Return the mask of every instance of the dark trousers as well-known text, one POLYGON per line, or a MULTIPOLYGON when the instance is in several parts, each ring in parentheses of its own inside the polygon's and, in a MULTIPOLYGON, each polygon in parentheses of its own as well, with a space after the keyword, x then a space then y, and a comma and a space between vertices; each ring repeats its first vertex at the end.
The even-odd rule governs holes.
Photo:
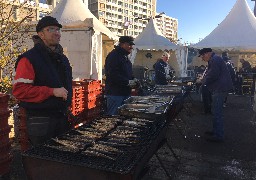
POLYGON ((223 106, 224 100, 228 93, 226 92, 214 92, 212 96, 213 100, 213 112, 214 116, 213 121, 213 131, 215 136, 219 139, 223 139, 224 135, 224 129, 223 110, 223 106))
POLYGON ((37 145, 43 143, 48 140, 59 135, 64 133, 65 132, 69 129, 69 125, 67 116, 61 113, 56 115, 42 116, 43 115, 38 116, 33 114, 34 115, 27 113, 27 128, 29 139, 32 145, 37 145))
POLYGON ((207 86, 203 86, 201 87, 202 95, 203 102, 204 108, 204 113, 211 113, 211 107, 212 99, 212 95, 210 91, 208 90, 207 86))
POLYGON ((118 107, 119 107, 124 104, 124 100, 125 100, 131 96, 116 96, 108 95, 106 96, 107 100, 107 110, 106 114, 109 115, 117 115, 118 113, 118 107))

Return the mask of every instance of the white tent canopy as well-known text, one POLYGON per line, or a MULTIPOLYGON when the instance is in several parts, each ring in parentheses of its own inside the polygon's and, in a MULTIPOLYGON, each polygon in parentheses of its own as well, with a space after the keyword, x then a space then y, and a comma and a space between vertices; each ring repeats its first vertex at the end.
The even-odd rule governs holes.
POLYGON ((85 22, 83 21, 87 19, 85 18, 92 18, 93 20, 93 26, 94 30, 98 31, 106 35, 110 38, 113 39, 117 39, 117 37, 106 27, 94 16, 82 1, 83 0, 62 0, 53 10, 51 14, 51 16, 55 17, 62 25, 67 26, 77 27, 86 26, 85 22))
POLYGON ((55 17, 63 26, 62 33, 61 42, 60 42, 64 49, 65 53, 68 57, 72 66, 73 72, 72 70, 73 79, 77 80, 86 78, 102 80, 102 59, 103 47, 102 49, 103 33, 111 39, 117 39, 117 37, 95 17, 81 0, 63 0, 52 10, 51 16, 55 17))
POLYGON ((256 19, 249 7, 246 0, 237 0, 235 4, 229 13, 223 21, 207 36, 202 40, 192 47, 199 48, 210 47, 215 49, 226 50, 256 50, 256 19))
POLYGON ((140 50, 149 50, 147 49, 154 50, 171 50, 177 49, 177 45, 176 45, 166 38, 164 36, 158 28, 153 18, 152 17, 149 21, 149 22, 143 31, 136 37, 134 41, 135 45, 134 47, 140 50))

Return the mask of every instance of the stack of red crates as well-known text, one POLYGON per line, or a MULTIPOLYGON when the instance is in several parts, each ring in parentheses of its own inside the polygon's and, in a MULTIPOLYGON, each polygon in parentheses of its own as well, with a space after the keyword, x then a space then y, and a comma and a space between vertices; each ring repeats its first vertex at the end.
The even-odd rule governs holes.
POLYGON ((0 94, 0 178, 1 180, 1 176, 6 174, 9 173, 10 169, 11 161, 12 161, 12 157, 10 147, 11 149, 11 143, 9 137, 9 132, 10 134, 11 127, 8 123, 8 119, 10 115, 10 112, 8 108, 9 95, 8 95, 1 93, 0 94))
POLYGON ((24 108, 20 107, 19 108, 18 114, 19 122, 19 139, 21 151, 25 151, 29 149, 31 147, 31 143, 30 145, 27 129, 26 122, 27 117, 26 116, 26 110, 24 108))
MULTIPOLYGON (((102 96, 102 91, 101 82, 100 80, 84 79, 83 80, 77 81, 73 81, 73 91, 72 104, 70 108, 72 114, 78 119, 78 123, 76 120, 75 124, 80 123, 88 122, 97 117, 101 114, 102 96)), ((71 118, 71 122, 72 124, 72 120, 71 118)))

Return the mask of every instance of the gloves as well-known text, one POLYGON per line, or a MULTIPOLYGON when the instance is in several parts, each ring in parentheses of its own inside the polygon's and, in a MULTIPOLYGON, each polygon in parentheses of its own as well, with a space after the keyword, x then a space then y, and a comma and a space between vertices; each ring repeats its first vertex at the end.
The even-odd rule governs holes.
POLYGON ((129 82, 128 86, 132 87, 136 86, 136 80, 129 80, 129 82))
POLYGON ((133 80, 129 80, 129 82, 128 86, 133 87, 138 86, 140 82, 138 79, 134 78, 133 80))

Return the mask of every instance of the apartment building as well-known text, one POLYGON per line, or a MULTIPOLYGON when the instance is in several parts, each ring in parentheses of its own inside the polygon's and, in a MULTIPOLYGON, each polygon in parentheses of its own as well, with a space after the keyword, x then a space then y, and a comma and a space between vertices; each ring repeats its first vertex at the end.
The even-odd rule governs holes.
MULTIPOLYGON (((157 0, 82 0, 85 4, 96 17, 107 27, 114 33, 119 36, 122 35, 128 35, 136 37, 141 33, 146 26, 148 22, 148 17, 154 17, 157 15, 156 10, 157 0)), ((177 41, 177 36, 178 20, 163 14, 158 18, 156 18, 158 28, 159 28, 165 37, 175 42, 177 41)), ((38 20, 47 14, 49 14, 56 5, 60 0, 31 0, 27 2, 32 5, 35 14, 33 21, 34 20, 38 20)), ((19 2, 23 2, 26 0, 3 0, 9 3, 19 2)), ((17 12, 17 17, 19 17, 18 10, 17 12)))
POLYGON ((93 14, 104 24, 114 33, 118 35, 130 35, 135 37, 146 27, 147 21, 143 19, 145 19, 156 15, 156 0, 88 0, 88 7, 93 14))
MULTIPOLYGON (((32 20, 38 20, 47 14, 49 14, 52 10, 54 6, 54 5, 49 5, 49 2, 55 1, 55 5, 56 3, 56 0, 28 0, 30 1, 22 0, 2 0, 2 3, 14 5, 13 11, 15 11, 12 13, 14 19, 17 20, 21 19, 27 13, 25 12, 30 13, 32 12, 32 20), (18 9, 20 8, 22 3, 26 3, 23 5, 22 4, 22 9, 18 9)), ((6 9, 6 12, 8 12, 8 9, 6 9)), ((8 5, 7 8, 10 8, 8 5)))
MULTIPOLYGON (((142 32, 148 22, 148 17, 154 17, 157 15, 156 10, 157 0, 88 0, 88 7, 93 14, 104 24, 113 32, 119 35, 130 35, 134 37, 138 36, 140 32, 142 32)), ((160 18, 156 18, 158 27, 167 38, 173 41, 177 41, 177 36, 178 20, 163 14, 160 18)))
POLYGON ((162 14, 161 17, 156 18, 156 23, 158 27, 164 36, 173 42, 177 42, 178 38, 178 19, 173 18, 168 16, 164 14, 162 14))

